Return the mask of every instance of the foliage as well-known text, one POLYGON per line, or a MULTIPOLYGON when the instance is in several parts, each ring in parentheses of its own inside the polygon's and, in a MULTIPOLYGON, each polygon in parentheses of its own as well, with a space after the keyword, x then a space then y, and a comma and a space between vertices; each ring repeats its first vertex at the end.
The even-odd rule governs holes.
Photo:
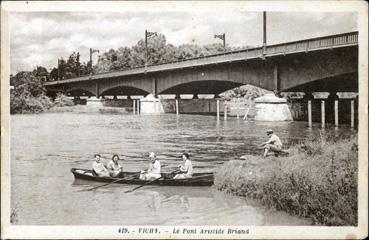
POLYGON ((322 134, 316 139, 310 139, 306 142, 291 149, 290 157, 272 157, 264 159, 258 156, 250 156, 244 161, 231 161, 223 165, 215 175, 215 186, 219 189, 238 195, 258 199, 263 204, 278 210, 283 210, 304 217, 310 217, 315 224, 343 226, 344 225, 357 226, 357 185, 358 163, 357 140, 356 136, 345 139, 341 137, 331 138, 322 134))
POLYGON ((19 72, 15 77, 11 78, 11 84, 15 88, 11 91, 10 98, 10 107, 11 113, 38 113, 44 111, 48 109, 52 106, 52 102, 45 94, 46 91, 43 86, 40 78, 35 76, 35 72, 19 72))
MULTIPOLYGON (((207 56, 208 55, 216 54, 224 52, 223 46, 219 43, 202 46, 191 44, 185 44, 177 47, 167 43, 165 35, 159 34, 157 36, 153 36, 148 39, 147 46, 147 51, 146 48, 144 39, 139 40, 136 45, 135 45, 130 48, 126 47, 122 47, 117 50, 111 49, 101 55, 98 62, 94 68, 94 72, 98 73, 116 70, 122 70, 144 66, 146 62, 149 65, 153 65, 185 60, 190 58, 207 56)), ((226 46, 226 52, 237 49, 227 46, 226 46)))
MULTIPOLYGON (((79 54, 74 52, 68 57, 67 61, 62 58, 61 57, 59 64, 59 75, 61 79, 65 79, 77 77, 81 75, 85 75, 90 73, 91 71, 90 66, 89 68, 88 64, 84 63, 81 64, 79 58, 79 54)), ((53 77, 58 77, 58 69, 56 69, 56 73, 53 68, 53 77)))
POLYGON ((57 93, 57 95, 54 101, 54 106, 59 107, 69 106, 73 106, 75 105, 73 101, 73 100, 70 99, 65 95, 61 93, 57 93))
POLYGON ((230 100, 234 98, 243 98, 247 100, 254 100, 254 99, 262 96, 269 92, 269 91, 266 90, 255 86, 249 85, 244 85, 227 91, 221 94, 220 96, 226 100, 230 100))

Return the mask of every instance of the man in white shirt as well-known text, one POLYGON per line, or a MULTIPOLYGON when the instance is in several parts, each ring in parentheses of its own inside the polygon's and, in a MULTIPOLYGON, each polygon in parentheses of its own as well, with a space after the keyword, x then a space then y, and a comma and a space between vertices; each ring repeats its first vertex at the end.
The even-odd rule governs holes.
POLYGON ((278 136, 273 133, 273 130, 269 129, 267 130, 267 134, 269 138, 269 140, 268 141, 261 144, 264 148, 264 158, 266 157, 269 151, 272 151, 276 153, 280 153, 282 150, 282 143, 278 136))
POLYGON ((100 154, 95 154, 95 160, 92 165, 93 171, 100 177, 110 177, 109 172, 101 161, 101 158, 100 154))
POLYGON ((189 154, 187 153, 183 153, 182 155, 183 165, 179 165, 181 173, 174 176, 173 179, 177 179, 192 178, 193 168, 192 164, 190 160, 189 154))
POLYGON ((161 177, 161 166, 160 162, 156 159, 156 156, 154 152, 150 152, 149 154, 149 158, 150 162, 148 170, 144 171, 141 171, 140 177, 138 177, 142 180, 154 180, 161 177))

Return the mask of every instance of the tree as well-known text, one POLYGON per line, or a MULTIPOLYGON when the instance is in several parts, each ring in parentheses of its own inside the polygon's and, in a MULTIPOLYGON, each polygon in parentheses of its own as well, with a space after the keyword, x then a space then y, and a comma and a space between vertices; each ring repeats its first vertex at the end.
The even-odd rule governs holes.
POLYGON ((11 92, 10 97, 10 101, 11 113, 22 113, 33 112, 31 113, 41 112, 51 107, 52 103, 50 99, 45 95, 46 91, 42 84, 42 79, 34 75, 37 74, 37 69, 32 72, 21 72, 17 74, 12 79, 12 84, 15 88, 11 92))
MULTIPOLYGON (((182 61, 190 58, 201 57, 222 53, 224 52, 223 45, 219 43, 210 44, 203 46, 188 44, 181 45, 177 47, 167 43, 164 35, 158 34, 158 35, 149 37, 147 44, 147 50, 146 48, 144 39, 139 40, 136 45, 130 48, 126 47, 121 47, 117 50, 112 49, 102 54, 97 63, 93 68, 95 73, 117 70, 122 70, 144 66, 146 62, 148 65, 152 65, 172 62, 177 61, 182 61)), ((241 48, 234 48, 226 45, 226 51, 236 50, 241 48)))

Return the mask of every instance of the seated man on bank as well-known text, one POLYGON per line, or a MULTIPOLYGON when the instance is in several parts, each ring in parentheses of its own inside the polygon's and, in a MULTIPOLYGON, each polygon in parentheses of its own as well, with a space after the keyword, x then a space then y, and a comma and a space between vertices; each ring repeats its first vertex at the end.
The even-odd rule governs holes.
POLYGON ((183 164, 179 166, 180 170, 181 173, 177 174, 173 177, 173 179, 177 179, 192 178, 193 169, 192 164, 192 163, 190 160, 189 154, 187 153, 183 153, 182 156, 183 164))
POLYGON ((107 168, 111 177, 115 177, 122 178, 124 177, 123 172, 123 167, 118 163, 119 157, 120 156, 116 155, 117 154, 113 155, 112 160, 108 163, 107 168))
POLYGON ((269 138, 269 140, 261 144, 262 147, 263 145, 264 151, 263 157, 265 158, 267 155, 269 151, 271 151, 277 153, 277 154, 281 152, 282 150, 282 143, 278 136, 273 133, 273 130, 269 129, 267 131, 267 135, 269 138))
POLYGON ((142 180, 154 180, 161 177, 161 166, 160 162, 156 159, 156 156, 154 152, 150 152, 149 155, 149 161, 150 161, 148 170, 143 171, 142 170, 139 178, 142 180))
POLYGON ((93 170, 96 175, 100 177, 110 177, 109 172, 101 161, 101 155, 99 154, 95 154, 95 160, 92 165, 93 170))

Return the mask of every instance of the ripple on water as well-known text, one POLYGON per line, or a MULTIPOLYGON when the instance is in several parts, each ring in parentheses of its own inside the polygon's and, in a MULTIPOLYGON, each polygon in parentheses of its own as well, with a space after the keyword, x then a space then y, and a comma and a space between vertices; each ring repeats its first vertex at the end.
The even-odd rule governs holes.
POLYGON ((130 194, 124 194, 131 186, 119 184, 111 185, 88 192, 78 192, 87 187, 96 186, 100 184, 90 182, 75 184, 70 168, 75 167, 90 168, 94 153, 101 153, 105 164, 113 154, 119 154, 123 159, 122 164, 127 171, 137 171, 147 167, 147 152, 155 151, 167 171, 180 164, 180 154, 185 151, 190 153, 196 171, 206 172, 213 171, 223 162, 238 158, 248 152, 260 153, 254 150, 255 146, 266 139, 264 130, 272 127, 286 143, 318 133, 314 130, 309 132, 304 123, 271 123, 247 122, 230 118, 227 122, 221 121, 218 126, 214 116, 182 115, 178 118, 174 115, 147 116, 87 113, 47 113, 35 115, 11 115, 11 181, 12 205, 17 206, 18 224, 29 224, 33 225, 48 224, 167 224, 202 225, 206 224, 223 225, 283 225, 310 224, 305 219, 297 218, 284 213, 269 211, 260 206, 251 204, 243 199, 216 191, 212 188, 145 187, 130 194))

